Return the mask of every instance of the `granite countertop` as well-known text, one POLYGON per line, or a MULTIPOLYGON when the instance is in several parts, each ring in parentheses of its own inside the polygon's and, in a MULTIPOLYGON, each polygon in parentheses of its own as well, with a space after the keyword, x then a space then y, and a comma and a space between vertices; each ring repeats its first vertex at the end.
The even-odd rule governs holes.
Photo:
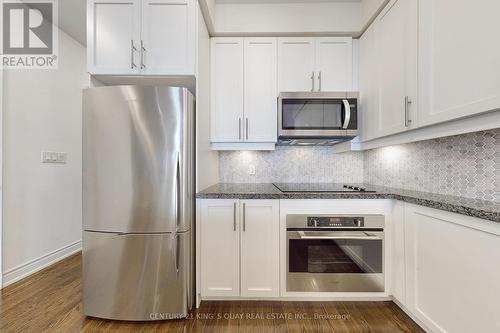
POLYGON ((271 183, 218 183, 196 194, 196 198, 213 199, 393 199, 433 208, 488 220, 500 223, 500 203, 449 195, 436 194, 425 192, 406 190, 366 184, 353 184, 376 192, 370 193, 349 192, 345 193, 331 192, 286 193, 282 192, 271 183))

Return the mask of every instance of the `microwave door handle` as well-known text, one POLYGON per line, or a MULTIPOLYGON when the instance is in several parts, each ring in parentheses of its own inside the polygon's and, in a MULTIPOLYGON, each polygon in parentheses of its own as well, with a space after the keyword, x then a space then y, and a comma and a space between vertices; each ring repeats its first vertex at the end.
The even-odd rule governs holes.
POLYGON ((308 236, 302 231, 297 232, 299 233, 300 239, 306 239, 327 240, 342 240, 340 239, 349 240, 382 240, 382 238, 378 237, 378 236, 365 234, 364 232, 354 235, 335 235, 334 233, 330 233, 324 236, 318 235, 312 235, 308 236))
POLYGON ((347 129, 350 121, 351 113, 350 105, 348 100, 344 99, 345 100, 342 100, 345 111, 345 117, 342 128, 345 129, 347 129))

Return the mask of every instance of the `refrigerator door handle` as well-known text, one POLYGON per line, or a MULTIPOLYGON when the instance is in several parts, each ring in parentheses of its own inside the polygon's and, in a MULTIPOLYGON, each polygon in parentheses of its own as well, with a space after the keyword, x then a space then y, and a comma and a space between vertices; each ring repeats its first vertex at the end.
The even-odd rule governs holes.
POLYGON ((179 246, 180 245, 179 236, 178 234, 175 234, 174 239, 175 237, 174 254, 174 260, 176 273, 177 279, 179 276, 179 255, 180 251, 179 246))
POLYGON ((175 201, 176 199, 175 215, 176 231, 177 231, 179 227, 181 206, 181 196, 180 194, 181 190, 180 185, 181 187, 180 176, 181 178, 180 171, 180 154, 181 153, 177 152, 176 171, 175 180, 176 178, 176 183, 175 188, 176 186, 175 192, 176 190, 175 201))

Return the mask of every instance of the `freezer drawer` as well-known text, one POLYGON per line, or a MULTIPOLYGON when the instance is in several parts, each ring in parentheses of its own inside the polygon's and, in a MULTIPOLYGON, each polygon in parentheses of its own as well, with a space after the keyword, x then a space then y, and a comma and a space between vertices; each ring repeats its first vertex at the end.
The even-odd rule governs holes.
POLYGON ((83 232, 83 306, 85 315, 102 318, 121 320, 150 320, 173 319, 187 316, 193 304, 193 264, 191 248, 191 231, 173 234, 125 234, 90 232, 83 232))

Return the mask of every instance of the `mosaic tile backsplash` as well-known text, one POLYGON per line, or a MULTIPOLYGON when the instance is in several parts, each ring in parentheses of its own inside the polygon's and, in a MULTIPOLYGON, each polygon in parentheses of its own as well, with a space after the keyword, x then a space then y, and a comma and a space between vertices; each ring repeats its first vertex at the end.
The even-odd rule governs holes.
POLYGON ((219 159, 220 182, 241 182, 245 183, 270 182, 330 182, 353 183, 362 182, 371 184, 459 196, 500 202, 500 129, 497 129, 394 146, 375 149, 362 152, 353 152, 334 154, 329 147, 278 147, 272 152, 251 152, 247 151, 221 152, 219 159), (249 166, 255 166, 256 175, 249 175, 249 166))
POLYGON ((219 153, 219 182, 252 183, 287 182, 363 182, 363 152, 351 152, 333 155, 331 147, 287 147, 277 146, 275 151, 236 151, 232 152, 226 151, 219 153), (255 175, 249 175, 250 166, 255 166, 255 175))
POLYGON ((492 130, 430 140, 364 151, 364 182, 371 184, 437 193, 455 195, 471 198, 500 201, 500 129, 492 130))

